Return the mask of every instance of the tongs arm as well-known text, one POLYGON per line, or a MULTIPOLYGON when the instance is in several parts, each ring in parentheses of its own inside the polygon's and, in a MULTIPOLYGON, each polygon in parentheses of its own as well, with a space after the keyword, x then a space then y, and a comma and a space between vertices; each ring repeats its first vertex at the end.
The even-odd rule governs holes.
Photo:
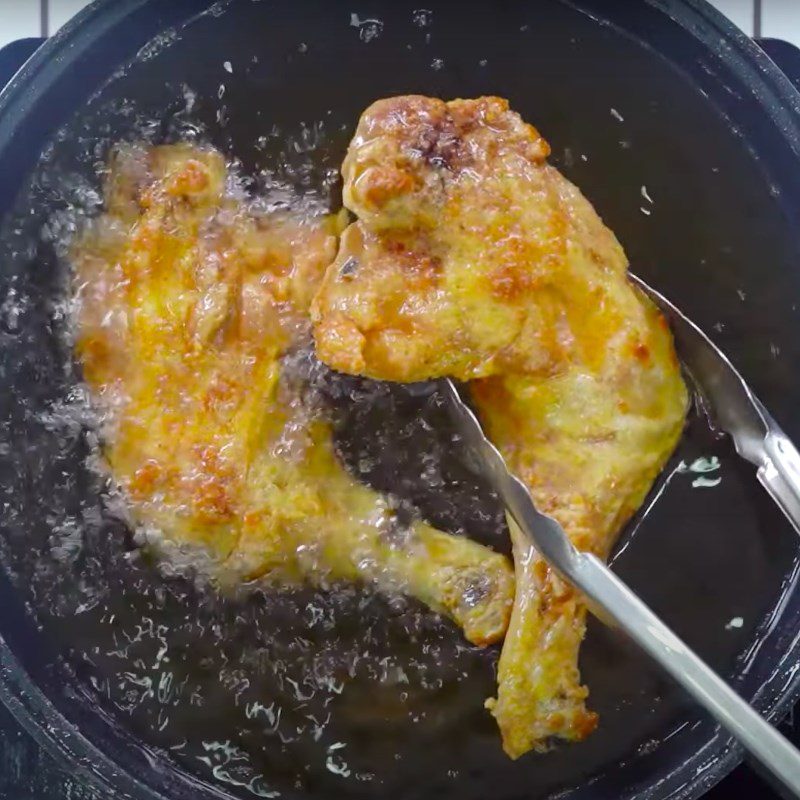
POLYGON ((757 475, 760 482, 793 525, 796 531, 800 534, 800 454, 788 437, 764 408, 758 403, 767 425, 768 432, 764 440, 764 458, 758 468, 757 475))
POLYGON ((732 437, 737 453, 757 467, 759 480, 795 528, 800 534, 800 455, 788 437, 768 412, 727 357, 704 332, 667 298, 633 273, 629 273, 630 280, 664 312, 670 322, 679 356, 709 408, 715 424, 732 437))
POLYGON ((444 380, 444 391, 470 454, 501 499, 513 521, 523 532, 533 546, 557 572, 587 598, 587 606, 605 622, 611 622, 623 630, 750 752, 754 759, 764 767, 778 790, 788 797, 800 797, 800 752, 740 697, 647 607, 607 565, 595 556, 576 550, 558 521, 538 511, 528 488, 510 472, 501 454, 485 435, 476 416, 463 400, 452 381, 444 380))

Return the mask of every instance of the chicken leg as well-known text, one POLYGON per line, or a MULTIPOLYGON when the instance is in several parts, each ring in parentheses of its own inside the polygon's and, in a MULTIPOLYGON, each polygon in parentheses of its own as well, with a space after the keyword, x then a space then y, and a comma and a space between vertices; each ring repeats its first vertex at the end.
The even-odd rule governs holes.
MULTIPOLYGON (((409 95, 378 101, 363 113, 343 166, 345 204, 358 218, 343 234, 336 260, 330 265, 312 307, 318 356, 335 369, 383 380, 417 381, 446 376, 468 381, 488 434, 532 492, 539 509, 559 519, 576 547, 606 556, 620 528, 639 505, 681 434, 688 399, 668 328, 657 310, 626 280, 627 261, 619 243, 578 190, 546 162, 549 144, 499 98, 448 101, 409 95)), ((596 716, 586 709, 577 661, 587 613, 582 600, 556 576, 512 523, 516 576, 516 600, 498 668, 498 697, 488 703, 500 727, 506 752, 513 758, 548 746, 552 738, 580 740, 595 728, 596 716)))
POLYGON ((329 426, 282 374, 283 356, 306 335, 309 302, 335 252, 338 229, 334 217, 294 218, 285 213, 256 214, 239 192, 229 190, 230 177, 219 152, 177 144, 169 147, 126 147, 116 153, 106 182, 106 209, 73 247, 77 350, 87 381, 104 415, 105 454, 114 477, 130 499, 136 523, 165 540, 203 548, 225 580, 263 579, 272 582, 366 580, 387 591, 410 593, 459 624, 469 640, 481 646, 502 638, 509 620, 514 576, 507 558, 465 538, 445 534, 421 522, 399 529, 383 497, 355 481, 338 462, 329 426))

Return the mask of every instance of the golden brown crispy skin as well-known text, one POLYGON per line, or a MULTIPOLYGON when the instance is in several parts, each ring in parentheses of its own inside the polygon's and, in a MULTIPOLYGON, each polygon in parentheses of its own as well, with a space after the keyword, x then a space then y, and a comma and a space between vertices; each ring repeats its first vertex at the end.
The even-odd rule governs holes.
MULTIPOLYGON (((343 234, 339 251, 312 306, 318 356, 335 368, 386 380, 415 381, 448 375, 469 381, 485 426, 513 468, 531 488, 538 506, 561 521, 576 546, 606 556, 618 531, 640 503, 681 434, 687 399, 668 329, 656 309, 628 283, 623 249, 578 190, 546 162, 549 145, 498 97, 451 102, 410 95, 378 101, 363 114, 343 167, 345 205, 359 217, 343 234)), ((596 726, 596 716, 587 710, 576 662, 585 626, 585 606, 572 590, 558 579, 511 524, 517 579, 515 607, 499 664, 498 697, 488 703, 502 731, 504 747, 512 758, 547 745, 551 736, 577 741, 596 726)))
POLYGON ((407 592, 454 619, 472 642, 482 645, 501 639, 507 626, 513 592, 513 574, 506 558, 467 539, 442 533, 421 522, 398 530, 385 498, 355 481, 337 461, 328 424, 305 405, 281 381, 281 357, 304 329, 311 298, 335 252, 337 227, 333 218, 296 219, 284 214, 258 216, 226 189, 227 169, 216 151, 180 146, 120 149, 112 162, 106 189, 106 211, 73 248, 78 313, 77 348, 87 381, 109 417, 104 451, 116 479, 130 499, 138 524, 161 532, 168 540, 203 546, 231 579, 263 578, 278 581, 372 580, 385 590, 407 592))
POLYGON ((444 102, 414 95, 376 102, 362 117, 343 166, 345 205, 359 217, 343 236, 339 253, 323 284, 312 310, 319 356, 334 368, 389 380, 412 381, 445 374, 467 379, 519 371, 543 375, 557 368, 580 334, 583 344, 601 352, 609 335, 603 326, 615 323, 601 306, 606 284, 596 278, 607 270, 623 274, 627 264, 621 248, 578 191, 544 161, 550 149, 536 130, 509 111, 506 101, 496 98, 444 102), (577 258, 603 267, 579 272, 571 268, 577 258), (575 304, 579 294, 594 302, 575 304))

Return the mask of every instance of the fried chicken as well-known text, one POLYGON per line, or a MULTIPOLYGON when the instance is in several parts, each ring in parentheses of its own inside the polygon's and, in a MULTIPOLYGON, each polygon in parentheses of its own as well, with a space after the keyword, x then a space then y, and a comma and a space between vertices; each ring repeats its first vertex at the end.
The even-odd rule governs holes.
MULTIPOLYGON (((539 508, 559 520, 577 547, 606 557, 621 527, 640 504, 681 434, 688 399, 667 325, 653 306, 626 280, 627 260, 619 243, 578 189, 547 163, 549 144, 499 98, 447 101, 409 95, 378 101, 363 113, 343 166, 345 205, 358 219, 343 232, 337 257, 330 267, 311 308, 318 357, 335 369, 383 380, 420 381, 447 375, 468 382, 488 434, 530 489, 539 508)), ((587 612, 582 599, 553 573, 518 529, 510 523, 516 567, 516 600, 499 665, 497 698, 487 702, 500 727, 506 752, 512 757, 547 747, 553 737, 579 741, 596 728, 596 716, 586 708, 577 662, 587 612)))
POLYGON ((211 149, 177 146, 120 148, 111 162, 105 193, 105 211, 73 246, 77 354, 96 401, 105 413, 104 452, 114 478, 129 498, 136 524, 171 541, 204 548, 227 580, 263 579, 280 585, 307 580, 322 585, 341 580, 365 580, 388 592, 406 592, 453 619, 471 642, 482 645, 501 639, 507 628, 513 592, 513 574, 508 559, 468 539, 443 533, 419 521, 406 528, 398 525, 385 498, 353 479, 337 461, 329 423, 282 377, 282 358, 306 331, 309 302, 334 254, 338 229, 334 217, 295 218, 286 213, 255 213, 232 184, 222 156, 211 149))

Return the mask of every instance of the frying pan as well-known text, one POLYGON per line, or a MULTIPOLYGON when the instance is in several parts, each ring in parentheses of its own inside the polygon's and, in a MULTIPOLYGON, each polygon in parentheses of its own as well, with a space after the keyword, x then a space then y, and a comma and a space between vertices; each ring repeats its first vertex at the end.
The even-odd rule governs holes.
MULTIPOLYGON (((350 6, 316 0, 236 0, 211 6, 190 0, 107 0, 93 4, 36 53, 0 96, 0 365, 5 391, 0 398, 0 608, 0 697, 32 734, 107 798, 311 797, 661 799, 696 798, 739 762, 738 749, 622 638, 591 622, 581 666, 602 726, 588 742, 509 762, 481 702, 491 691, 496 653, 467 649, 453 629, 410 601, 385 600, 355 586, 333 594, 252 592, 217 598, 197 576, 152 565, 132 542, 124 510, 91 460, 95 439, 70 347, 63 296, 66 274, 63 246, 82 214, 98 210, 98 170, 114 140, 197 138, 236 158, 256 188, 284 186, 293 196, 337 206, 336 170, 361 109, 377 97, 413 92, 449 97, 497 93, 538 126, 554 147, 553 162, 581 187, 622 241, 636 270, 712 334, 790 435, 800 440, 800 268, 800 96, 758 47, 700 0, 485 2, 360 1, 350 6)), ((798 696, 800 599, 796 590, 798 540, 724 439, 696 411, 675 457, 616 549, 613 565, 658 613, 760 710, 778 718, 798 696), (719 485, 698 487, 692 463, 717 458, 719 485)), ((458 459, 437 404, 395 389, 321 376, 334 400, 343 458, 374 484, 421 508, 430 519, 504 548, 500 509, 458 459), (430 455, 421 482, 419 452, 430 455)), ((298 354, 298 365, 319 379, 319 369, 298 354)))

